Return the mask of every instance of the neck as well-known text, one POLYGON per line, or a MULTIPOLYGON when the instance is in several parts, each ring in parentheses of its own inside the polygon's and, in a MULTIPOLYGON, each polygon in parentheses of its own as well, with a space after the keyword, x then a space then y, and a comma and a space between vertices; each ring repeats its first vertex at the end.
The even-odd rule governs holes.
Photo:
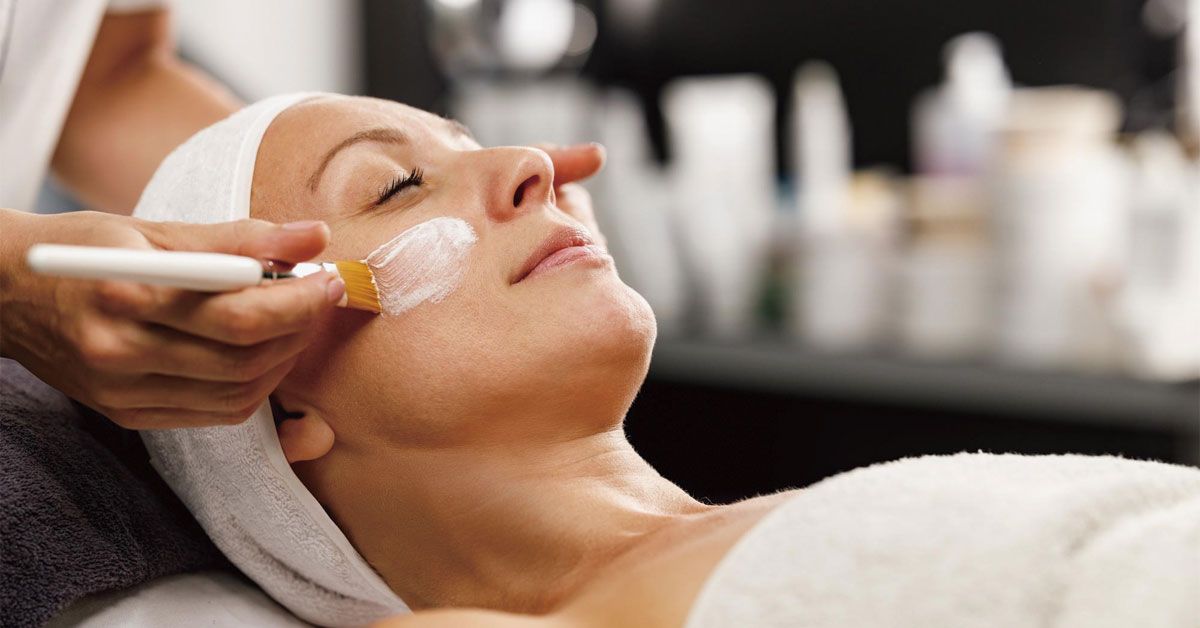
POLYGON ((660 476, 630 446, 619 428, 566 441, 506 446, 470 447, 376 451, 367 456, 344 452, 309 480, 341 527, 397 594, 415 609, 450 606, 472 606, 533 613, 556 609, 616 558, 629 553, 661 531, 709 509, 660 476))

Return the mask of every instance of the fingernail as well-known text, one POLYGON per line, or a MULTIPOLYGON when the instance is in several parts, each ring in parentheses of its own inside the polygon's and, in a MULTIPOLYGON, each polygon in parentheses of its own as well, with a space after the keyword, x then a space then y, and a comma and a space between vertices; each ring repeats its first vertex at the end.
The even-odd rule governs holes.
POLYGON ((307 220, 305 221, 298 221, 286 223, 282 225, 282 229, 292 231, 307 231, 318 227, 324 225, 324 221, 316 220, 307 220))
POLYGON ((568 148, 570 150, 601 149, 603 149, 603 145, 597 142, 587 142, 573 145, 568 148))
POLYGON ((346 292, 346 283, 340 278, 336 278, 327 283, 327 296, 330 303, 336 304, 341 301, 346 292))

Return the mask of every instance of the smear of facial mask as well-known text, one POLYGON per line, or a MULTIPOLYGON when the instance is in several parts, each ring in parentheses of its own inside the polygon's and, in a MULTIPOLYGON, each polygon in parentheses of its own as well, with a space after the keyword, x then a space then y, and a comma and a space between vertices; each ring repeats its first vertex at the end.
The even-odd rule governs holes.
POLYGON ((465 274, 467 254, 477 240, 475 232, 467 222, 457 218, 440 217, 419 224, 403 232, 374 250, 365 260, 373 273, 383 312, 389 315, 398 315, 424 302, 439 302, 455 290, 465 274))

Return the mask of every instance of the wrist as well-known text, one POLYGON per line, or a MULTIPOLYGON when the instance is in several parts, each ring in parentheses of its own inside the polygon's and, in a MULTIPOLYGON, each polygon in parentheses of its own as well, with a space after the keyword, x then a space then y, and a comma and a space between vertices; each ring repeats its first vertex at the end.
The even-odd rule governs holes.
POLYGON ((0 232, 3 236, 0 240, 0 301, 5 303, 11 300, 22 279, 21 275, 28 271, 23 256, 36 237, 31 232, 37 228, 37 216, 11 209, 0 209, 0 232))
POLYGON ((39 240, 38 236, 49 217, 8 209, 0 209, 0 295, 0 355, 11 358, 13 338, 10 333, 22 326, 14 319, 23 309, 22 305, 39 299, 33 294, 32 273, 24 261, 28 248, 39 240))

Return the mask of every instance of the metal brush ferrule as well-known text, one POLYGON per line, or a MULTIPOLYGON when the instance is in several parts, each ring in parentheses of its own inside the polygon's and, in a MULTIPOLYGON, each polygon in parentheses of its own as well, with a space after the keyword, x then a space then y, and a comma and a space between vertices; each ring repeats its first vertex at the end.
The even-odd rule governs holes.
POLYGON ((315 262, 310 262, 295 264, 290 271, 284 272, 277 271, 271 262, 267 262, 264 269, 263 278, 272 280, 304 277, 322 271, 329 272, 341 276, 335 264, 330 262, 317 263, 315 262))

